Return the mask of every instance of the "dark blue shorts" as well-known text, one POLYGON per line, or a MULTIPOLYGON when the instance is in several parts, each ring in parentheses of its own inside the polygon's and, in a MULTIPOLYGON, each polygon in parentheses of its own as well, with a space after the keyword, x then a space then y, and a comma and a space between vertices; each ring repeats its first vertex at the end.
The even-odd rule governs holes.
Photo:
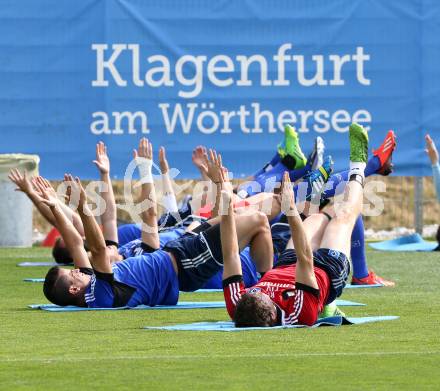
POLYGON ((164 250, 173 254, 177 261, 178 271, 179 289, 182 291, 191 292, 203 287, 207 281, 223 268, 223 259, 221 250, 220 227, 218 224, 197 235, 193 234, 187 234, 179 239, 169 242, 164 246, 164 250))
MULTIPOLYGON (((338 251, 330 249, 321 248, 313 253, 314 266, 324 270, 330 278, 330 291, 327 299, 327 303, 330 303, 340 296, 346 284, 350 271, 350 261, 346 255, 338 251)), ((297 259, 295 250, 289 249, 282 253, 276 266, 274 267, 278 267, 296 263, 297 259)))
POLYGON ((289 225, 290 224, 278 222, 271 225, 271 231, 274 253, 274 254, 277 259, 285 249, 287 244, 291 237, 291 233, 289 225))

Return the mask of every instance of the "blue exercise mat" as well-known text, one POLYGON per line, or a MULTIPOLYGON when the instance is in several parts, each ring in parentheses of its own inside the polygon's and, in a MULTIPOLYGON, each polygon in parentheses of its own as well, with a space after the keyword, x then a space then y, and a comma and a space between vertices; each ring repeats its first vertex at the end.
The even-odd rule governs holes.
POLYGON ((49 267, 56 266, 73 266, 70 264, 62 264, 54 262, 45 262, 41 261, 43 262, 22 262, 17 264, 17 266, 22 267, 34 267, 51 266, 49 267))
POLYGON ((320 319, 312 326, 295 325, 289 326, 261 327, 237 328, 234 327, 233 322, 228 321, 214 322, 203 322, 166 326, 147 326, 143 329, 167 330, 176 331, 218 331, 229 332, 267 330, 298 328, 314 328, 322 326, 335 326, 361 324, 385 321, 398 319, 398 316, 386 316, 364 317, 354 317, 346 318, 338 316, 330 317, 320 319))
POLYGON ((432 251, 439 245, 435 242, 430 242, 426 241, 417 233, 411 235, 405 236, 399 238, 373 243, 369 243, 369 246, 374 249, 384 251, 432 251))
POLYGON ((25 282, 42 283, 43 283, 45 279, 43 278, 26 278, 22 280, 25 282))
POLYGON ((226 304, 222 301, 208 302, 194 302, 182 301, 174 305, 160 305, 152 307, 144 305, 140 305, 136 307, 128 307, 106 308, 92 308, 84 307, 68 306, 64 307, 58 306, 54 304, 38 304, 28 305, 29 308, 34 309, 39 309, 52 312, 66 312, 89 311, 102 311, 129 310, 152 310, 185 309, 193 309, 216 308, 224 308, 226 304))
POLYGON ((349 289, 366 288, 377 288, 382 287, 385 285, 378 283, 377 284, 365 285, 357 285, 347 284, 344 289, 349 289))
MULTIPOLYGON (((34 309, 39 309, 54 312, 67 312, 82 311, 123 310, 133 310, 178 309, 189 309, 212 308, 225 308, 225 301, 197 302, 179 301, 176 305, 160 305, 152 307, 144 305, 140 305, 136 307, 99 308, 94 308, 70 306, 66 306, 64 307, 53 304, 34 304, 28 305, 29 308, 34 309)), ((365 306, 365 304, 344 300, 336 300, 336 305, 341 306, 365 306)))

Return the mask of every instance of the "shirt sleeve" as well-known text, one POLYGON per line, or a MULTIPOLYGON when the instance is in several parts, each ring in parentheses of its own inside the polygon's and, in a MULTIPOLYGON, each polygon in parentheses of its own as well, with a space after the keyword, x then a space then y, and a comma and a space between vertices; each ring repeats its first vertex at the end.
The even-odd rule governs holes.
POLYGON ((287 292, 283 295, 284 300, 287 300, 285 307, 287 310, 287 314, 282 324, 293 325, 297 324, 310 326, 314 325, 317 321, 319 309, 319 290, 315 289, 303 284, 296 283, 296 290, 287 292), (286 297, 288 293, 288 297, 286 297))
POLYGON ((301 310, 298 315, 298 323, 303 325, 312 326, 315 324, 318 318, 319 304, 319 300, 317 296, 309 292, 304 291, 302 295, 302 303, 301 310))
POLYGON ((85 295, 85 300, 88 306, 96 308, 97 307, 110 308, 125 307, 136 290, 136 289, 128 285, 115 280, 113 273, 102 273, 95 270, 91 280, 90 292, 85 295))
POLYGON ((234 318, 235 310, 237 304, 241 297, 245 292, 245 287, 242 275, 235 275, 223 280, 223 289, 226 306, 229 315, 232 320, 234 318))
POLYGON ((437 198, 439 202, 440 200, 440 165, 438 162, 437 164, 432 166, 434 183, 436 190, 437 198))

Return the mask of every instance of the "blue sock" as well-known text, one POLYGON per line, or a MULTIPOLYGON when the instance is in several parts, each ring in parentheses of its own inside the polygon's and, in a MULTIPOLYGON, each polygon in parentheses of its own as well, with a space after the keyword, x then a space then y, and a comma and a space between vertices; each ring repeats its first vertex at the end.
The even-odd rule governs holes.
POLYGON ((264 191, 269 192, 273 191, 273 186, 276 182, 281 183, 285 171, 289 171, 280 161, 270 170, 259 175, 254 178, 254 182, 258 182, 256 183, 260 185, 255 189, 253 189, 249 186, 244 188, 249 195, 253 195, 264 191))
POLYGON ((259 170, 254 174, 254 178, 272 169, 276 164, 280 162, 281 158, 277 151, 274 156, 269 163, 267 163, 259 170))
POLYGON ((359 215, 354 226, 351 239, 351 256, 353 267, 353 276, 358 279, 363 278, 368 276, 368 270, 366 256, 365 252, 364 227, 362 215, 359 215))
POLYGON ((348 178, 349 170, 337 173, 330 176, 324 188, 326 189, 322 194, 322 199, 324 199, 331 198, 335 196, 337 190, 338 190, 340 194, 344 189, 344 187, 339 185, 344 182, 348 182, 348 178))
MULTIPOLYGON (((323 192, 322 197, 324 199, 330 198, 334 197, 336 193, 337 187, 341 182, 347 182, 348 180, 349 170, 334 174, 330 176, 327 184, 326 185, 327 190, 323 192)), ((376 156, 372 156, 367 163, 365 171, 365 177, 373 175, 380 167, 380 160, 376 156)), ((339 187, 339 192, 343 191, 343 187, 339 187)))
POLYGON ((289 171, 290 180, 293 182, 294 182, 305 176, 310 170, 311 172, 311 166, 308 164, 306 164, 303 168, 299 169, 296 169, 289 171))
POLYGON ((367 177, 374 174, 380 169, 381 165, 380 160, 377 156, 372 156, 368 161, 365 170, 365 176, 367 177))

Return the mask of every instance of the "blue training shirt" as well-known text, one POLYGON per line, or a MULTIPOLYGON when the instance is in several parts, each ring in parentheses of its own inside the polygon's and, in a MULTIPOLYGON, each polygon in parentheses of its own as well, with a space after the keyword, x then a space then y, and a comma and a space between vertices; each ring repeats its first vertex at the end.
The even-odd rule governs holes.
POLYGON ((92 276, 91 281, 85 293, 85 300, 88 307, 95 308, 109 308, 114 307, 116 302, 120 306, 134 307, 142 304, 151 306, 160 305, 176 305, 179 295, 179 287, 178 278, 171 261, 170 255, 166 251, 159 250, 154 252, 127 259, 123 262, 114 263, 112 267, 114 274, 106 274, 95 272, 92 276))
POLYGON ((118 242, 119 246, 122 246, 134 240, 142 238, 141 237, 142 232, 139 224, 126 224, 124 225, 118 226, 118 242))

